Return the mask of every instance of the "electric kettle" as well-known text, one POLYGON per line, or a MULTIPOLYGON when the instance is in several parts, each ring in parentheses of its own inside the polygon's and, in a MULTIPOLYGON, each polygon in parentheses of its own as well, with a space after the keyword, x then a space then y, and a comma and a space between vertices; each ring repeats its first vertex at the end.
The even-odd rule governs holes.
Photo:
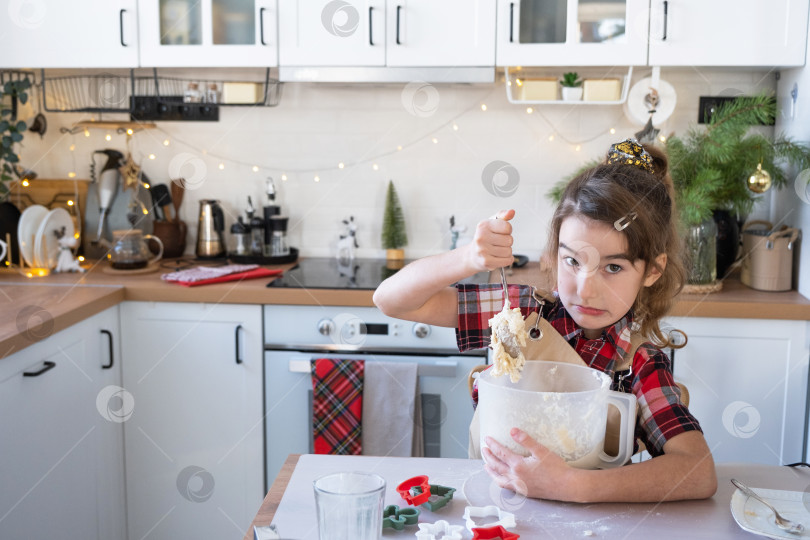
POLYGON ((196 252, 197 258, 214 258, 224 256, 225 252, 225 247, 223 235, 224 225, 224 217, 223 212, 218 200, 209 199, 207 200, 200 200, 196 252))

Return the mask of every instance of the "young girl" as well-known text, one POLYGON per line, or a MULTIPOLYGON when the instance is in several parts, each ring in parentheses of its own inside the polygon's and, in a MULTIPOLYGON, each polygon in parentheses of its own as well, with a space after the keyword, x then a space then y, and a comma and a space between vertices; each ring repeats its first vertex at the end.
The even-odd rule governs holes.
MULTIPOLYGON (((524 317, 538 311, 573 347, 588 366, 613 376, 615 390, 635 393, 639 403, 635 434, 654 458, 607 470, 576 470, 518 428, 513 428, 510 435, 532 455, 523 458, 488 437, 482 451, 486 470, 498 485, 531 497, 580 502, 646 502, 706 498, 715 494, 717 483, 713 460, 696 419, 680 401, 680 392, 673 379, 668 357, 650 341, 637 349, 629 373, 615 374, 614 367, 630 345, 628 327, 663 347, 668 341, 658 324, 682 287, 684 272, 679 260, 680 244, 676 229, 672 186, 664 154, 651 148, 656 157, 631 139, 612 146, 605 163, 587 171, 570 181, 552 218, 546 257, 550 262, 555 302, 539 303, 531 286, 510 286, 510 305, 519 306, 524 317)), ((478 224, 473 242, 455 250, 413 262, 382 283, 373 296, 375 304, 389 316, 457 329, 458 346, 461 351, 489 345, 490 332, 486 322, 503 308, 502 285, 451 285, 482 270, 494 270, 512 263, 511 209, 478 224)))

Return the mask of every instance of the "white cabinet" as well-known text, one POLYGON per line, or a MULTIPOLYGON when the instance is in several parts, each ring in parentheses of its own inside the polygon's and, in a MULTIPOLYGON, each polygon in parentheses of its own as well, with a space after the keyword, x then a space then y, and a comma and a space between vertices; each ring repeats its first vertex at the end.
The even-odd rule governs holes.
POLYGON ((119 400, 120 382, 118 308, 114 307, 30 346, 10 357, 0 360, 0 473, 3 485, 0 495, 0 538, 72 538, 93 539, 126 538, 123 463, 123 428, 117 413, 121 411, 119 400))
POLYGON ((277 18, 277 0, 141 0, 139 7, 139 15, 141 38, 141 65, 147 67, 272 67, 278 65, 277 18))
POLYGON ((687 333, 689 339, 686 348, 676 351, 674 363, 675 378, 686 385, 690 394, 689 408, 699 421, 716 462, 742 461, 778 465, 803 461, 803 445, 808 378, 808 365, 810 358, 808 323, 801 321, 696 318, 671 318, 666 323, 687 333))
POLYGON ((127 302, 122 305, 123 380, 134 401, 134 413, 125 424, 126 456, 127 514, 130 538, 227 538, 244 535, 263 499, 262 354, 262 306, 127 302))
POLYGON ((491 66, 494 59, 495 0, 400 0, 343 1, 325 0, 285 0, 280 3, 279 20, 279 37, 280 43, 279 66, 372 66, 383 67, 491 66))
POLYGON ((497 0, 497 46, 496 63, 500 66, 622 66, 645 65, 647 61, 647 51, 649 8, 647 0, 497 0))
POLYGON ((804 66, 807 39, 808 5, 807 0, 776 0, 765 2, 758 0, 651 0, 649 58, 649 65, 661 66, 804 66))
POLYGON ((40 0, 36 1, 14 1, 5 3, 0 19, 0 68, 106 68, 138 66, 138 28, 136 0, 115 0, 70 2, 62 0, 40 0))

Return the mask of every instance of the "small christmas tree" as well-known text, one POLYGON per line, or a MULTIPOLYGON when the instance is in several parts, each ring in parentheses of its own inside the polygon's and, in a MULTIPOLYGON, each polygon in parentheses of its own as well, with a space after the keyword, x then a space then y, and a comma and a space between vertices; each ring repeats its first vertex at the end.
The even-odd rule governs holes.
POLYGON ((393 182, 389 181, 386 198, 381 238, 383 248, 389 250, 388 254, 388 258, 395 259, 402 259, 404 255, 401 248, 407 244, 407 238, 403 213, 393 182))

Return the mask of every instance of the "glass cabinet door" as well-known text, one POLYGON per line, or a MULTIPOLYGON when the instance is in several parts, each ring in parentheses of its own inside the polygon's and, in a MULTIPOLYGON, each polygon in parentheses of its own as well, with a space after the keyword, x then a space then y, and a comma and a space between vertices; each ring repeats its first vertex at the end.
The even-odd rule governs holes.
POLYGON ((196 0, 160 0, 160 17, 159 21, 160 31, 160 45, 202 45, 202 20, 200 3, 196 0))
POLYGON ((278 66, 277 21, 279 0, 153 0, 148 2, 142 2, 139 10, 140 28, 142 36, 141 65, 148 67, 268 67, 278 66))
POLYGON ((649 5, 642 0, 498 0, 497 64, 502 66, 531 65, 645 65, 647 58, 647 43, 649 23, 649 5))
POLYGON ((255 44, 256 31, 255 4, 254 0, 212 0, 212 36, 214 44, 241 45, 255 44))

